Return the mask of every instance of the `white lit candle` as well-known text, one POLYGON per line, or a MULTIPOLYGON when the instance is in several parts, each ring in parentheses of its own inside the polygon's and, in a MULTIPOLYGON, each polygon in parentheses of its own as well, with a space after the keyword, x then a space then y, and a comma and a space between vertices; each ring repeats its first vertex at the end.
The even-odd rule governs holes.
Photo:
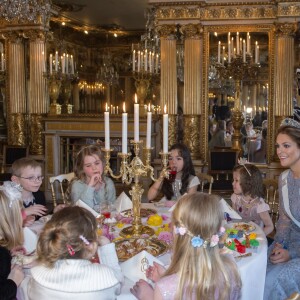
POLYGON ((52 74, 52 70, 53 56, 54 55, 50 54, 49 61, 49 70, 50 74, 52 74))
POLYGON ((156 61, 155 68, 156 73, 158 73, 158 66, 159 56, 157 53, 156 57, 156 61))
POLYGON ((56 51, 55 54, 55 70, 57 73, 58 69, 58 51, 56 51))
POLYGON ((224 64, 225 54, 225 46, 223 46, 222 57, 222 64, 224 64))
POLYGON ((250 54, 250 35, 248 31, 247 36, 247 53, 250 54))
POLYGON ((228 63, 231 63, 231 41, 229 41, 228 44, 228 63))
POLYGON ((152 123, 151 125, 152 119, 152 113, 150 109, 150 102, 148 106, 147 119, 147 127, 146 144, 146 148, 151 148, 151 129, 152 123))
POLYGON ((140 51, 138 51, 138 70, 136 71, 140 72, 140 63, 141 63, 140 59, 141 55, 140 56, 140 51))
POLYGON ((67 53, 66 58, 66 74, 69 74, 69 56, 67 53))
POLYGON ((128 117, 126 112, 125 101, 123 104, 122 122, 122 152, 123 154, 127 154, 127 130, 128 122, 127 124, 128 117))
POLYGON ((245 64, 246 60, 246 43, 244 39, 243 41, 243 61, 245 64))
POLYGON ((219 41, 218 44, 218 63, 220 63, 221 51, 221 41, 219 41))
POLYGON ((239 32, 237 32, 236 39, 236 52, 238 56, 240 52, 239 41, 239 32))
POLYGON ((135 55, 136 51, 134 50, 133 52, 132 65, 133 72, 135 72, 135 55))
POLYGON ((74 74, 74 63, 73 56, 72 54, 70 59, 71 65, 71 74, 74 74))
POLYGON ((167 153, 168 151, 168 114, 166 113, 167 109, 165 104, 164 108, 163 121, 163 153, 167 153))
POLYGON ((106 111, 104 112, 105 128, 105 149, 110 149, 110 132, 109 119, 109 115, 108 106, 106 102, 106 111))
POLYGON ((62 74, 66 73, 65 72, 65 54, 63 54, 62 58, 61 56, 62 68, 62 74))
POLYGON ((148 53, 146 48, 144 58, 144 69, 147 73, 148 65, 148 53))
POLYGON ((137 102, 137 94, 135 94, 134 112, 134 141, 137 142, 139 141, 139 104, 137 102))
POLYGON ((258 63, 258 43, 256 40, 255 45, 255 63, 258 63))
POLYGON ((1 71, 4 71, 4 54, 2 51, 1 56, 1 71))

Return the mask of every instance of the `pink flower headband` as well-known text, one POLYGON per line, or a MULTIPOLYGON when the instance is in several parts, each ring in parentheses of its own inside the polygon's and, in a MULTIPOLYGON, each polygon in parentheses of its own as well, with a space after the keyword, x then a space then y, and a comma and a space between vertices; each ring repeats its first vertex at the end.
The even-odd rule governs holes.
POLYGON ((223 227, 220 228, 219 232, 211 237, 210 239, 206 240, 202 239, 200 235, 195 236, 185 227, 182 225, 179 227, 174 226, 174 230, 175 234, 179 234, 179 235, 183 236, 186 234, 192 237, 191 242, 191 243, 194 248, 203 246, 203 248, 206 248, 209 243, 209 247, 214 247, 218 244, 219 240, 219 237, 225 232, 225 228, 223 227))

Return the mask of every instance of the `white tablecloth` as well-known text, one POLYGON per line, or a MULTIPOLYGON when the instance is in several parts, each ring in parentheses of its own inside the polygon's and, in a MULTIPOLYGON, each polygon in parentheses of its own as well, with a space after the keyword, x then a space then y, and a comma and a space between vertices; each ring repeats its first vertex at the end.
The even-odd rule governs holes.
MULTIPOLYGON (((263 232, 261 228, 256 225, 256 229, 255 231, 258 235, 258 239, 260 243, 257 253, 253 253, 252 256, 239 259, 237 262, 241 277, 243 286, 242 289, 242 300, 258 300, 263 299, 264 288, 265 278, 267 259, 267 241, 263 232)), ((125 277, 125 281, 120 294, 117 298, 119 300, 126 300, 137 299, 130 293, 130 289, 134 284, 134 282, 125 277)), ((142 207, 149 208, 153 208, 159 211, 159 213, 170 214, 168 212, 168 208, 162 207, 156 207, 152 204, 144 204, 143 202, 142 207)), ((167 253, 162 256, 158 258, 165 266, 170 264, 170 253, 167 253)), ((27 277, 23 284, 21 285, 21 289, 19 289, 18 298, 20 300, 24 299, 22 294, 26 291, 26 282, 29 278, 27 277)), ((39 221, 33 228, 38 231, 42 230, 41 229, 42 225, 39 221)))
MULTIPOLYGON (((263 299, 267 259, 267 247, 268 249, 267 241, 265 235, 263 231, 259 226, 255 225, 256 227, 255 231, 257 234, 257 239, 260 244, 257 253, 253 253, 252 256, 243 258, 237 260, 238 269, 239 269, 242 281, 242 300, 261 300, 263 299)), ((120 295, 116 298, 119 300, 130 300, 137 299, 130 293, 130 289, 135 283, 125 277, 125 282, 120 295)), ((169 265, 170 261, 170 253, 169 253, 157 258, 165 265, 169 265)), ((165 213, 167 209, 163 208, 163 212, 165 213)), ((147 207, 151 208, 148 203, 147 207)), ((161 212, 161 207, 158 211, 161 212)))

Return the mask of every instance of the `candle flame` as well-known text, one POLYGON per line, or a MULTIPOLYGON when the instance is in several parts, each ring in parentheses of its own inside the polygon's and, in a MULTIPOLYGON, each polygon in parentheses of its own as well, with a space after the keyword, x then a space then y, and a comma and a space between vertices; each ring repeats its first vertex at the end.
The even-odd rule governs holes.
POLYGON ((123 112, 126 113, 126 109, 125 102, 123 102, 123 112))
POLYGON ((108 110, 108 106, 106 101, 106 107, 105 105, 106 109, 106 113, 108 110))
POLYGON ((151 110, 150 102, 149 101, 148 108, 149 113, 151 110))
POLYGON ((135 92, 135 102, 137 105, 137 94, 135 92))
POLYGON ((166 115, 167 111, 167 107, 165 103, 164 108, 164 112, 166 115))

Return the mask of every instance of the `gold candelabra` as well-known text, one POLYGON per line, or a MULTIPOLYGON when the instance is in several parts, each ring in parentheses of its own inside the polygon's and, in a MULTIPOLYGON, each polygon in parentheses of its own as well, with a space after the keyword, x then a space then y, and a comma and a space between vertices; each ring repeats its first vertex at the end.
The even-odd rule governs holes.
MULTIPOLYGON (((121 179, 124 184, 129 185, 133 182, 131 191, 129 192, 132 197, 133 211, 133 220, 132 225, 123 229, 120 233, 121 236, 128 236, 139 237, 144 234, 150 235, 150 236, 154 234, 154 230, 148 226, 142 225, 140 213, 141 199, 144 190, 140 181, 141 177, 145 177, 150 176, 153 181, 157 181, 154 177, 154 170, 150 163, 151 163, 151 150, 154 148, 144 148, 145 158, 145 165, 140 158, 140 148, 142 141, 134 142, 136 141, 129 141, 134 147, 134 153, 135 155, 129 163, 129 158, 132 154, 124 153, 118 153, 118 156, 121 157, 121 163, 119 175, 115 175, 110 167, 110 158, 112 149, 102 149, 105 155, 106 167, 105 165, 104 173, 109 175, 116 179, 121 179)), ((161 153, 163 167, 161 175, 168 178, 167 163, 168 165, 168 157, 169 153, 161 153)))

